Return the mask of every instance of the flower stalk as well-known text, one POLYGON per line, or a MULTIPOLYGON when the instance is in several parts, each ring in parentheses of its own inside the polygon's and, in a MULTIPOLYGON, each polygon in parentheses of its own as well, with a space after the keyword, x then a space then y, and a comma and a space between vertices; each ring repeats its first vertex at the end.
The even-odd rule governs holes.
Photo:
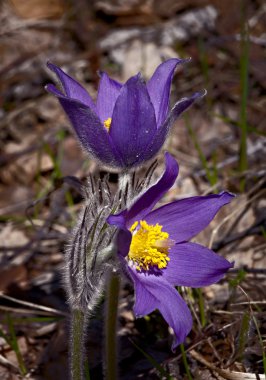
POLYGON ((86 335, 85 333, 86 327, 86 317, 85 313, 81 310, 77 309, 73 309, 72 312, 71 328, 70 347, 70 352, 71 374, 71 380, 84 380, 84 364, 85 360, 84 355, 85 352, 84 347, 84 343, 86 335))
POLYGON ((114 270, 110 275, 107 291, 106 307, 105 320, 105 380, 116 380, 118 377, 118 373, 117 362, 118 364, 117 355, 117 323, 118 307, 120 284, 120 277, 114 270))

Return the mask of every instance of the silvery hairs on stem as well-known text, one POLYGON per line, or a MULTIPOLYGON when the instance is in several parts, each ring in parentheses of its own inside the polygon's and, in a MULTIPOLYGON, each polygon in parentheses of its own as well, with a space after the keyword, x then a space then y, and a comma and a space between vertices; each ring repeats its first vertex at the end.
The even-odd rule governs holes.
POLYGON ((85 201, 78 218, 76 225, 73 229, 65 251, 64 281, 69 304, 72 309, 78 309, 90 314, 94 309, 103 293, 106 278, 108 274, 109 270, 117 269, 118 265, 114 256, 115 248, 113 243, 116 232, 116 227, 111 226, 105 221, 109 215, 127 207, 150 185, 154 172, 157 166, 157 161, 154 161, 147 170, 142 178, 138 178, 136 171, 119 174, 118 191, 113 195, 108 184, 108 176, 102 179, 96 179, 90 175, 84 188, 84 195, 85 201))

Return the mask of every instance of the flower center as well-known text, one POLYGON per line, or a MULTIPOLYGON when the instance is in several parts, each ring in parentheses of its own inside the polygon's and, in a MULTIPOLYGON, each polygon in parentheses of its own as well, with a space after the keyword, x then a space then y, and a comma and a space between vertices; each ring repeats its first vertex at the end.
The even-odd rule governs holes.
POLYGON ((111 117, 110 117, 104 121, 104 127, 107 129, 108 133, 111 125, 112 119, 111 117))
POLYGON ((133 262, 137 270, 148 270, 152 267, 156 267, 162 269, 166 267, 170 259, 168 256, 169 250, 175 243, 170 239, 168 233, 162 231, 162 226, 158 224, 154 225, 150 225, 145 221, 136 222, 131 226, 130 230, 132 233, 132 239, 128 256, 129 261, 133 262))

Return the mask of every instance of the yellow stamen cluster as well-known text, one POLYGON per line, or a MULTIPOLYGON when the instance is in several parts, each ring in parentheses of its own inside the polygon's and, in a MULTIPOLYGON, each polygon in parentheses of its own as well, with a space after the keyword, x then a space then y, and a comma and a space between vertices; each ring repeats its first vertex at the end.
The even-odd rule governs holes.
POLYGON ((109 131, 111 125, 112 119, 110 116, 109 118, 104 121, 104 127, 109 131))
POLYGON ((145 221, 136 222, 131 226, 130 230, 132 233, 132 239, 128 256, 128 260, 133 262, 136 266, 136 270, 148 270, 152 267, 156 267, 162 269, 166 267, 170 259, 168 256, 169 250, 173 244, 172 240, 169 239, 169 234, 162 231, 162 226, 158 224, 154 225, 150 225, 145 221), (139 224, 139 228, 137 228, 139 224))

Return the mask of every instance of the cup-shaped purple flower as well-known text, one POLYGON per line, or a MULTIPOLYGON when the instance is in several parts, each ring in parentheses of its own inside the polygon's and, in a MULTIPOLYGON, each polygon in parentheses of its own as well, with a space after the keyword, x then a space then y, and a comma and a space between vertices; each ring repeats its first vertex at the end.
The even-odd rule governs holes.
POLYGON ((229 203, 234 196, 228 192, 203 196, 197 196, 175 201, 158 208, 152 211, 155 205, 161 198, 173 185, 178 175, 178 165, 171 155, 166 153, 166 166, 165 171, 159 181, 142 194, 129 209, 124 210, 118 214, 109 216, 107 222, 118 227, 117 242, 118 255, 127 273, 134 283, 135 293, 135 300, 134 311, 137 316, 145 316, 154 310, 159 309, 164 318, 175 333, 175 339, 173 343, 173 349, 185 340, 192 327, 192 319, 191 314, 185 302, 173 286, 201 287, 212 284, 220 280, 233 264, 204 246, 195 243, 187 242, 205 228, 209 224, 221 207, 229 203))
POLYGON ((101 73, 101 75, 96 104, 87 91, 76 81, 52 63, 48 63, 48 67, 55 73, 61 85, 61 91, 52 84, 46 86, 46 90, 57 97, 68 117, 82 146, 95 158, 106 165, 119 168, 126 169, 138 166, 155 156, 164 143, 171 126, 176 119, 180 115, 193 104, 195 100, 205 95, 205 91, 194 93, 191 97, 183 98, 176 103, 170 112, 168 112, 171 83, 176 66, 189 60, 169 59, 157 67, 153 75, 146 84, 140 74, 131 77, 124 85, 110 78, 105 72, 101 73))

